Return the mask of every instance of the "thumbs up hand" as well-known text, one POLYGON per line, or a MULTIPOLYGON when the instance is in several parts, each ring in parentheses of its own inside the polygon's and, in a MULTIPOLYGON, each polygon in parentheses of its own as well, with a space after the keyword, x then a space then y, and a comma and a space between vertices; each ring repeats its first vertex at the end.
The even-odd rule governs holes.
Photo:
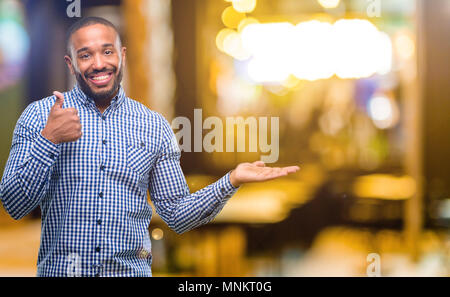
POLYGON ((67 142, 73 142, 77 140, 82 136, 80 118, 79 118, 77 109, 73 108, 63 108, 64 101, 64 97, 62 93, 56 91, 53 93, 56 97, 56 100, 50 111, 47 122, 45 128, 41 132, 42 136, 52 142, 56 144, 67 142))

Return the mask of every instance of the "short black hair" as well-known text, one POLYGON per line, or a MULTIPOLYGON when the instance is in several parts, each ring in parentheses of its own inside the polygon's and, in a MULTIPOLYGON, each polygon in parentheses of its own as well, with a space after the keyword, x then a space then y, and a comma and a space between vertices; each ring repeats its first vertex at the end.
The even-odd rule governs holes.
POLYGON ((97 24, 101 24, 114 29, 120 41, 120 36, 119 32, 114 24, 107 20, 103 18, 99 17, 86 17, 79 20, 73 24, 71 25, 66 34, 66 50, 68 55, 71 56, 71 46, 70 48, 71 39, 72 35, 80 29, 89 26, 97 24))

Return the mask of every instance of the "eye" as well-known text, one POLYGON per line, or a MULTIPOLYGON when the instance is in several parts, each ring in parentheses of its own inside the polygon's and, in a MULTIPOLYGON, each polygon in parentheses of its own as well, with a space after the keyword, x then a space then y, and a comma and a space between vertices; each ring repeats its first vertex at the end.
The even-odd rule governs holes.
POLYGON ((83 59, 87 59, 91 56, 88 54, 83 54, 79 56, 81 57, 79 58, 83 59))
POLYGON ((106 50, 105 53, 106 55, 110 55, 114 53, 113 52, 112 50, 106 50))

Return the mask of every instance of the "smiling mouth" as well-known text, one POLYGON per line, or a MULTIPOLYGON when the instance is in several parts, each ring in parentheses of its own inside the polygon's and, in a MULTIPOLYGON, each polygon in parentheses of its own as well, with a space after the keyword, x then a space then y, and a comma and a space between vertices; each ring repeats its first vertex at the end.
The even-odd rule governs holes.
POLYGON ((107 85, 110 81, 112 77, 113 72, 108 72, 110 73, 100 73, 93 75, 88 76, 88 80, 93 84, 97 86, 103 86, 107 85))

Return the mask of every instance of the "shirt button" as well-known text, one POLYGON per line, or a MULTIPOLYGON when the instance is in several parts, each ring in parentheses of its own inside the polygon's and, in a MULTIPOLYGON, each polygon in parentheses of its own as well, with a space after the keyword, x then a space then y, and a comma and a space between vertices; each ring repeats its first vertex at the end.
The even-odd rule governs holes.
POLYGON ((95 250, 95 252, 100 252, 100 247, 96 247, 95 250))
POLYGON ((100 219, 98 219, 97 222, 98 225, 101 225, 102 224, 102 220, 100 219))
POLYGON ((101 171, 104 171, 105 170, 105 166, 103 165, 101 165, 100 168, 101 171))
POLYGON ((55 158, 55 155, 52 153, 50 153, 49 156, 52 160, 53 159, 55 158))
POLYGON ((222 193, 225 193, 226 191, 223 187, 221 190, 222 193))
POLYGON ((143 142, 141 142, 140 146, 143 147, 145 147, 145 143, 143 142))
POLYGON ((100 192, 99 195, 100 198, 103 198, 103 192, 100 192))
POLYGON ((107 142, 107 140, 103 140, 102 143, 105 145, 107 142))
POLYGON ((103 115, 101 118, 103 119, 101 120, 106 120, 106 116, 103 115))

